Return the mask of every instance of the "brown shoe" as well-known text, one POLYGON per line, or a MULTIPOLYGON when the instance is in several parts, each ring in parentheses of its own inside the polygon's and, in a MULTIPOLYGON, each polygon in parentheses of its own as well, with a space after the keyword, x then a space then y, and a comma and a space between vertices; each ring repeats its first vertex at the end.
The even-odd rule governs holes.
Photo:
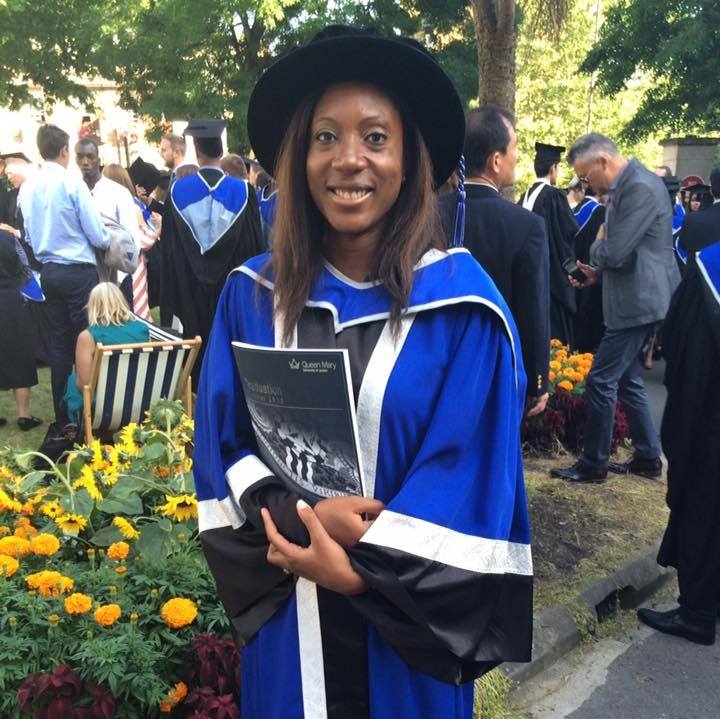
POLYGON ((660 458, 650 459, 642 459, 634 457, 631 461, 624 463, 609 462, 608 466, 608 470, 616 474, 633 474, 653 479, 659 478, 662 473, 662 462, 660 458))

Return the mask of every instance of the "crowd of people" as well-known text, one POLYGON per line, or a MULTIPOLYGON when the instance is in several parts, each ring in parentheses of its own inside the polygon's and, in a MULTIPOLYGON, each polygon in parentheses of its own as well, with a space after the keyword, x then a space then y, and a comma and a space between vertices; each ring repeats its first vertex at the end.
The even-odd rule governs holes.
POLYGON ((329 28, 273 65, 260 79, 249 102, 248 129, 256 160, 223 153, 221 120, 190 120, 184 134, 193 138, 198 164, 185 163, 186 137, 166 134, 160 146, 164 170, 138 159, 129 167, 101 165, 98 140, 84 136, 71 151, 67 132, 49 124, 36 137, 43 165, 34 173, 26 157, 5 157, 5 174, 15 189, 6 193, 0 238, 1 334, 13 338, 0 361, 0 388, 15 390, 20 428, 38 426, 29 404, 37 357, 50 366, 55 417, 49 439, 77 437, 78 389, 86 383, 95 342, 144 341, 156 306, 158 323, 203 341, 204 363, 198 377, 196 472, 201 539, 243 651, 243 717, 470 717, 473 679, 501 661, 529 659, 532 615, 532 571, 519 435, 520 419, 543 412, 547 401, 551 338, 595 356, 587 381, 588 413, 582 457, 551 475, 573 483, 604 483, 609 473, 660 477, 663 447, 669 462, 671 520, 659 560, 680 569, 680 607, 664 614, 644 610, 640 618, 657 629, 703 643, 714 642, 716 608, 720 600, 720 423, 717 374, 720 261, 716 266, 720 203, 720 166, 711 172, 710 185, 682 191, 667 167, 653 172, 621 154, 612 139, 593 132, 575 140, 565 158, 576 176, 565 190, 557 187, 565 147, 538 141, 533 165, 537 179, 513 204, 504 196, 514 185, 518 143, 512 114, 489 105, 465 113, 450 80, 428 52, 415 42, 351 28, 329 28), (349 354, 365 474, 374 491, 369 497, 309 498, 280 481, 260 457, 233 360, 232 341, 277 347, 344 348, 349 354), (660 440, 642 379, 648 354, 660 339, 668 360, 668 404, 660 440), (615 402, 620 399, 628 419, 635 456, 623 465, 610 460, 615 402), (106 261, 119 227, 132 238, 137 255, 134 268, 120 273, 106 261), (398 704, 386 687, 403 683, 398 704))

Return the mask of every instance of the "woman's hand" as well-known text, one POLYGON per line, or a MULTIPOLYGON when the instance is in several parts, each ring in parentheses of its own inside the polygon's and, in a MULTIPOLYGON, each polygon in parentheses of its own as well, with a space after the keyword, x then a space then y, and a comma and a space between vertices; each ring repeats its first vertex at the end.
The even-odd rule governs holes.
POLYGON ((331 498, 322 500, 315 505, 314 512, 325 530, 332 539, 343 547, 347 548, 355 545, 372 524, 372 522, 385 508, 382 502, 375 499, 356 496, 344 496, 331 498), (369 520, 365 520, 362 515, 368 515, 369 520))
POLYGON ((263 508, 261 512, 267 537, 270 544, 267 555, 267 562, 288 572, 293 573, 312 581, 330 590, 346 595, 358 594, 366 589, 367 585, 361 576, 353 570, 345 550, 328 535, 314 511, 305 501, 301 500, 297 504, 298 515, 309 531, 311 543, 308 548, 303 548, 287 541, 278 531, 267 509, 263 508))

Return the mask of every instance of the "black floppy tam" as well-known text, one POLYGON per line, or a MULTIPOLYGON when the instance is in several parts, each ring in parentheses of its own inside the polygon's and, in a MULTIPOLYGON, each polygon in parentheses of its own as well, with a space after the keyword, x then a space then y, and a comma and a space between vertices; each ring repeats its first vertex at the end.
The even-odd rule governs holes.
POLYGON ((384 37, 376 31, 344 26, 329 26, 319 33, 306 45, 289 51, 274 63, 259 79, 250 98, 247 121, 250 142, 261 165, 275 174, 277 157, 287 128, 296 109, 307 96, 337 83, 352 81, 372 83, 400 100, 417 126, 427 146, 433 164, 435 184, 439 186, 446 181, 458 164, 464 140, 464 114, 461 102, 451 81, 434 57, 419 42, 401 37, 384 37))
POLYGON ((158 168, 138 157, 133 162, 128 169, 130 177, 134 185, 138 185, 142 187, 150 194, 159 183, 162 176, 162 174, 158 168))

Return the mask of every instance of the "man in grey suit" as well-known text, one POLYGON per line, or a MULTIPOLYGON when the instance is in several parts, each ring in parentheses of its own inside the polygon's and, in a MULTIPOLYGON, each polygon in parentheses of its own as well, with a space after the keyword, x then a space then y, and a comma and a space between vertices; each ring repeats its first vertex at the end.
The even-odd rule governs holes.
POLYGON ((602 274, 602 291, 605 331, 587 380, 588 411, 582 458, 570 468, 552 470, 552 475, 573 482, 603 483, 609 471, 657 477, 661 474, 660 446, 658 433, 650 413, 647 396, 642 379, 641 351, 667 313, 672 294, 680 279, 673 253, 672 232, 672 210, 663 181, 634 159, 628 160, 621 155, 611 139, 595 132, 579 138, 568 152, 568 160, 578 177, 600 194, 608 194, 605 237, 594 242, 590 251, 590 265, 578 264, 587 279, 581 283, 573 281, 575 287, 586 287, 597 282, 602 274), (615 406, 618 396, 623 400, 634 448, 633 460, 625 464, 609 463, 615 406))

